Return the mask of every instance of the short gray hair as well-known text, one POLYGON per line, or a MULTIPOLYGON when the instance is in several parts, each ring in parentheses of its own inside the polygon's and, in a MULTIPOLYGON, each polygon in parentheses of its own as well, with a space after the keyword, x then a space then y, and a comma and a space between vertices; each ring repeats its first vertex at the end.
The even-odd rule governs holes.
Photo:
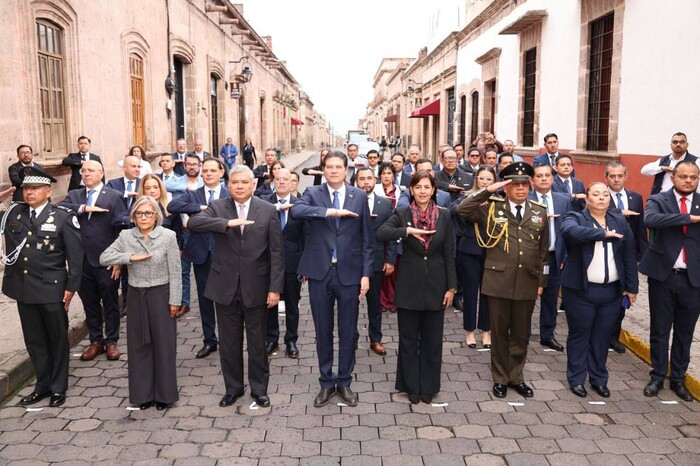
POLYGON ((150 205, 154 209, 156 217, 156 221, 155 226, 162 225, 163 221, 163 215, 159 204, 157 200, 151 196, 141 196, 136 199, 133 205, 130 212, 130 220, 135 224, 135 213, 138 208, 143 205, 146 204, 150 205))
POLYGON ((242 164, 238 165, 236 165, 230 170, 229 175, 229 179, 233 177, 233 175, 237 174, 242 173, 248 174, 251 179, 251 180, 255 180, 255 176, 253 171, 246 165, 242 164))

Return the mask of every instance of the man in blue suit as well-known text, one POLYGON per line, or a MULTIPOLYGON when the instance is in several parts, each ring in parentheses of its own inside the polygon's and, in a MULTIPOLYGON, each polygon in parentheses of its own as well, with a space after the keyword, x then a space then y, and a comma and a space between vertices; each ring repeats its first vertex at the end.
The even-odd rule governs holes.
MULTIPOLYGON (((204 337, 203 347, 196 354, 197 360, 206 357, 217 350, 218 344, 216 333, 216 319, 213 301, 205 296, 205 290, 214 251, 214 241, 211 233, 201 233, 190 232, 187 242, 183 251, 183 256, 193 264, 204 337)), ((224 175, 225 167, 218 159, 208 158, 203 161, 201 170, 203 186, 193 191, 187 191, 186 195, 175 198, 168 204, 168 210, 172 213, 193 216, 206 209, 213 200, 226 198, 230 197, 228 189, 219 182, 224 175)))
MULTIPOLYGON (((367 297, 368 329, 370 341, 370 349, 380 356, 386 355, 386 351, 382 343, 382 333, 381 329, 382 315, 380 296, 383 278, 392 274, 395 268, 397 244, 394 240, 387 243, 374 240, 373 273, 370 279, 370 287, 367 297)), ((357 169, 356 174, 356 186, 366 192, 370 214, 372 231, 374 236, 381 225, 389 219, 392 214, 391 203, 388 199, 375 194, 374 188, 377 182, 370 167, 357 169)), ((359 332, 356 336, 359 340, 359 332)))
MULTIPOLYGON (((425 170, 432 175, 435 176, 432 163, 428 158, 418 159, 415 165, 415 169, 414 173, 421 170, 425 170)), ((440 207, 449 208, 451 201, 451 197, 449 193, 438 188, 436 196, 437 198, 437 203, 440 207)), ((396 207, 404 207, 409 205, 411 200, 410 189, 403 189, 397 201, 396 207)))
POLYGON ((540 341, 542 345, 557 351, 563 351, 564 347, 555 339, 554 332, 556 327, 557 311, 557 301, 560 284, 560 270, 565 261, 566 253, 564 242, 561 233, 561 225, 564 215, 572 210, 571 202, 566 195, 552 192, 552 187, 554 171, 550 165, 544 164, 534 165, 534 174, 532 181, 534 190, 529 193, 528 198, 546 208, 549 225, 549 268, 548 283, 540 298, 540 341))
POLYGON ((568 154, 561 154, 556 158, 555 165, 556 174, 553 181, 552 190, 557 193, 561 193, 567 195, 570 199, 574 211, 582 211, 585 206, 585 201, 586 197, 584 184, 573 176, 573 160, 568 154))
POLYGON ((692 401, 692 397, 685 385, 685 377, 690 359, 690 347, 700 311, 700 209, 700 194, 696 193, 700 171, 694 161, 683 161, 676 164, 672 173, 673 189, 652 196, 648 199, 644 218, 646 227, 654 230, 653 238, 640 263, 640 272, 648 276, 650 314, 651 380, 644 389, 644 396, 655 396, 662 388, 668 371, 669 359, 668 352, 670 332, 673 328, 673 339, 670 362, 670 387, 683 401, 692 401))
POLYGON ((298 274, 308 279, 311 310, 316 330, 316 343, 319 362, 321 390, 314 401, 314 406, 319 407, 328 404, 332 395, 337 392, 347 405, 355 406, 359 400, 350 388, 355 361, 354 345, 358 318, 359 302, 368 293, 370 278, 373 273, 373 239, 366 192, 345 184, 348 165, 347 156, 342 151, 332 151, 324 157, 324 175, 327 181, 321 185, 308 187, 303 195, 291 209, 292 218, 310 222, 310 233, 299 264, 298 274), (333 351, 334 305, 337 301, 339 347, 337 375, 333 373, 333 351))
POLYGON ((417 162, 421 159, 421 152, 420 148, 416 145, 411 145, 408 151, 408 159, 406 164, 403 170, 407 175, 411 175, 418 170, 416 166, 417 162))
MULTIPOLYGON (((544 136, 545 153, 541 154, 534 158, 533 164, 548 164, 557 171, 556 162, 557 156, 562 155, 559 151, 559 145, 558 136, 554 133, 549 133, 544 136)), ((572 168, 571 176, 575 176, 575 173, 572 168)))

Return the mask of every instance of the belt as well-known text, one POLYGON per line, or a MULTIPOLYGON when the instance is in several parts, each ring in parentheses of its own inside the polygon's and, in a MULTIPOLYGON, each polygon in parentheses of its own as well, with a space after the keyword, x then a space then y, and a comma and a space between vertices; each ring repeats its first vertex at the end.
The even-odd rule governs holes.
POLYGON ((683 269, 679 268, 677 269, 673 269, 673 273, 678 274, 687 274, 687 269, 683 269))

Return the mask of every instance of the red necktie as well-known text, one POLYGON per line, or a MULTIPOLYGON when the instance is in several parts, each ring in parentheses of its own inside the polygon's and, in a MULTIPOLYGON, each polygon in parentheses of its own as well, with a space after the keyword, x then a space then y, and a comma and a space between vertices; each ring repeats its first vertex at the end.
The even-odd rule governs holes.
MULTIPOLYGON (((687 198, 681 196, 680 201, 680 211, 683 215, 688 213, 687 205, 686 204, 687 198)), ((687 264, 686 257, 686 251, 684 245, 682 249, 683 262, 687 264)), ((683 226, 683 230, 684 236, 687 232, 688 226, 686 225, 687 226, 683 226)))

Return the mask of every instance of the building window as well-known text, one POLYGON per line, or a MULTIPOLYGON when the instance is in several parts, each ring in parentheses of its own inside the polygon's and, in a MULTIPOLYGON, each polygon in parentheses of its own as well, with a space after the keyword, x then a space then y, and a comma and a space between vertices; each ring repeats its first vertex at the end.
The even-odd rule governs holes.
POLYGON ((534 146, 534 131, 535 109, 536 73, 536 47, 526 51, 524 55, 524 82, 523 105, 523 119, 522 140, 523 146, 529 147, 534 146))
POLYGON ((456 109, 456 105, 455 92, 454 87, 447 90, 447 142, 451 147, 454 143, 454 117, 456 109))
POLYGON ((477 139, 479 132, 479 95, 478 91, 474 91, 471 95, 471 137, 470 144, 471 146, 471 141, 475 141, 477 139))
POLYGON ((613 51, 613 36, 614 14, 612 13, 590 23, 589 91, 588 96, 587 132, 586 149, 592 151, 608 151, 612 63, 613 51))
POLYGON ((41 107, 42 134, 43 138, 42 153, 49 155, 60 155, 66 153, 66 126, 64 84, 64 54, 62 44, 62 30, 55 25, 45 21, 36 22, 37 30, 39 84, 41 107))
POLYGON ((136 54, 130 54, 129 58, 130 70, 131 96, 132 124, 132 137, 134 145, 146 146, 144 118, 145 112, 144 107, 144 63, 142 58, 136 54))
MULTIPOLYGON (((465 144, 466 130, 466 115, 467 111, 466 104, 466 95, 462 95, 460 98, 460 106, 459 139, 459 143, 465 144)), ((468 150, 468 147, 464 148, 468 150)))
POLYGON ((219 81, 216 75, 212 74, 210 76, 210 104, 211 126, 211 136, 212 154, 217 154, 220 146, 219 137, 219 122, 218 99, 218 83, 219 81))

